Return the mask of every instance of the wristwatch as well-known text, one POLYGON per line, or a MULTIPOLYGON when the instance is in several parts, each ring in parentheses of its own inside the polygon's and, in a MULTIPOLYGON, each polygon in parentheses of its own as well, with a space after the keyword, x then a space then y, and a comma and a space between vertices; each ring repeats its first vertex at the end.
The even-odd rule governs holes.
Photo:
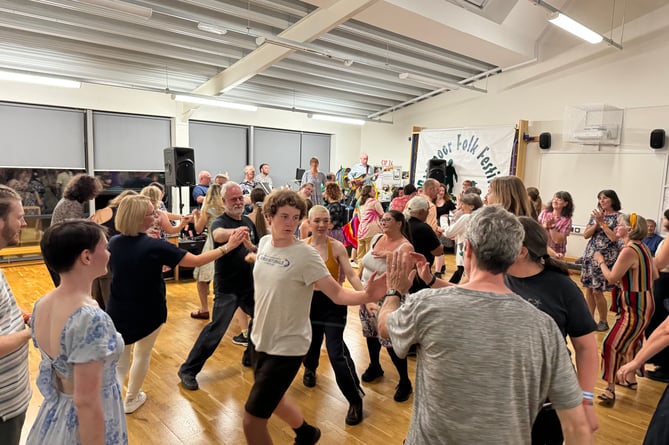
POLYGON ((393 289, 388 289, 385 295, 388 296, 396 296, 401 300, 403 300, 404 296, 399 290, 393 289))

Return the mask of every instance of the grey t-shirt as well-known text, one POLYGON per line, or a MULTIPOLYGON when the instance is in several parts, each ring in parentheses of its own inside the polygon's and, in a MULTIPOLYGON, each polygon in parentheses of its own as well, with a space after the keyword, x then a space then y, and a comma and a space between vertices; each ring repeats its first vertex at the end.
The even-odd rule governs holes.
POLYGON ((573 408, 582 403, 582 394, 562 336, 553 320, 517 295, 473 291, 456 287, 427 289, 408 296, 404 304, 387 318, 387 322, 393 347, 398 356, 405 357, 412 344, 418 344, 416 383, 413 414, 405 445, 428 444, 462 444, 530 445, 532 424, 544 401, 549 398, 557 410, 573 408))

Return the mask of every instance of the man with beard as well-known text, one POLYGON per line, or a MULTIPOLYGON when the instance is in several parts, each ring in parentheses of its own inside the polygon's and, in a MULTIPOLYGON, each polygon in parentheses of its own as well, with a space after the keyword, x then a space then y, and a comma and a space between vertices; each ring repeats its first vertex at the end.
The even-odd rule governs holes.
POLYGON ((241 187, 237 183, 230 181, 223 185, 221 190, 225 212, 213 222, 210 231, 214 241, 214 248, 223 248, 226 254, 215 262, 214 290, 215 294, 212 321, 204 327, 190 352, 186 362, 182 364, 178 372, 182 385, 189 390, 197 390, 199 386, 196 377, 203 367, 207 359, 214 353, 227 329, 238 306, 249 316, 253 316, 253 301, 254 295, 253 266, 245 259, 258 241, 254 224, 248 217, 244 216, 244 198, 241 187), (246 240, 228 253, 225 243, 238 231, 245 232, 246 240))
MULTIPOLYGON (((18 445, 20 440, 21 432, 31 395, 28 361, 28 344, 31 335, 30 330, 26 329, 24 319, 11 290, 1 270, 0 273, 0 437, 3 444, 18 445)), ((0 249, 18 244, 21 228, 26 226, 21 199, 17 192, 6 186, 0 184, 0 249)))

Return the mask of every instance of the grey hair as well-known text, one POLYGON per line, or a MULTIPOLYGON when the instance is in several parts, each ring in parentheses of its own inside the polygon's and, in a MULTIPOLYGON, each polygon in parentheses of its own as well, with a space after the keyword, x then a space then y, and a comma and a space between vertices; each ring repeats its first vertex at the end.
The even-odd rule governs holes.
POLYGON ((478 269, 495 274, 504 273, 516 260, 522 248, 525 234, 522 225, 516 216, 506 210, 500 205, 490 205, 473 212, 467 223, 466 236, 472 248, 478 269))
POLYGON ((231 188, 236 187, 241 189, 241 186, 237 183, 233 181, 227 181, 226 183, 221 186, 221 196, 222 196, 224 200, 227 193, 227 191, 231 188))

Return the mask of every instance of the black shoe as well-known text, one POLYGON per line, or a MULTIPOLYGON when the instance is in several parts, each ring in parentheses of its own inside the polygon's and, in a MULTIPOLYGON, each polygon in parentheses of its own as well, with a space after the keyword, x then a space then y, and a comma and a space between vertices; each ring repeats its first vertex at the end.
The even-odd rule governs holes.
POLYGON ((314 371, 308 368, 305 368, 303 378, 303 384, 307 387, 312 388, 316 386, 316 375, 314 371))
POLYGON ((647 370, 646 375, 649 379, 666 383, 669 383, 669 372, 665 371, 661 368, 657 368, 656 370, 652 371, 648 371, 647 370))
POLYGON ((346 424, 351 426, 359 424, 363 419, 363 407, 362 400, 359 401, 350 405, 345 419, 346 424))
POLYGON ((312 445, 317 443, 321 436, 321 432, 319 428, 307 424, 307 430, 303 432, 303 434, 296 436, 294 444, 297 445, 312 445))
POLYGON ((379 366, 374 366, 370 365, 365 372, 361 375, 362 381, 369 383, 384 375, 383 369, 379 366))
POLYGON ((244 367, 252 367, 252 363, 250 357, 250 355, 248 349, 246 349, 243 354, 242 356, 241 363, 244 367))
POLYGON ((417 348, 416 344, 412 344, 414 345, 411 345, 407 354, 407 357, 416 357, 417 353, 417 348))
POLYGON ((195 377, 195 376, 188 374, 183 373, 179 370, 178 375, 179 377, 182 385, 185 389, 193 391, 199 389, 199 385, 195 377))
POLYGON ((393 399, 397 402, 403 402, 408 400, 412 392, 412 386, 410 382, 405 383, 401 383, 397 385, 395 393, 393 399))
POLYGON ((232 343, 237 345, 244 346, 248 346, 248 338, 243 332, 238 335, 233 337, 232 339, 232 343))

